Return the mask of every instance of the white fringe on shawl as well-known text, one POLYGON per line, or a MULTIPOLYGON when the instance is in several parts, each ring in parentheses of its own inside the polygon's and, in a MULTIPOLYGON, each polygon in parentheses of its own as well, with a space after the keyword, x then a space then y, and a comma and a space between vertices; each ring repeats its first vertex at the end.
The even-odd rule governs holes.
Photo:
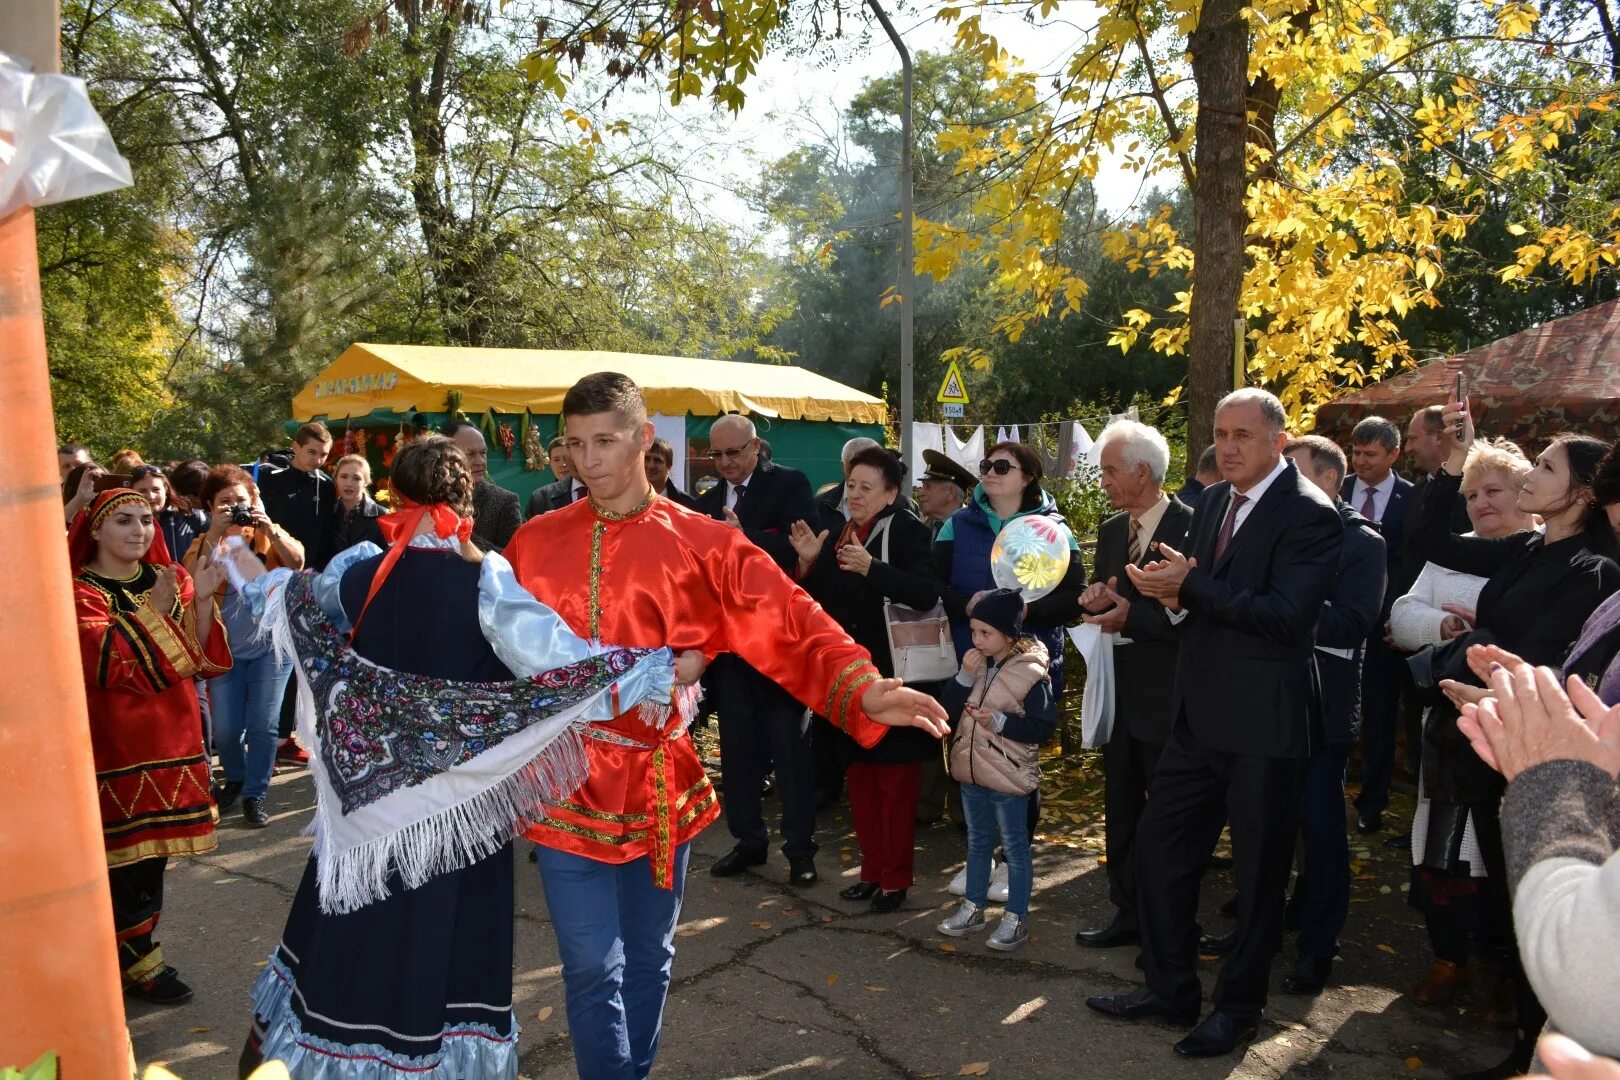
MULTIPOLYGON (((387 897, 389 874, 397 871, 406 888, 415 888, 440 874, 463 868, 499 850, 531 823, 546 817, 546 803, 568 798, 588 777, 581 731, 586 711, 611 691, 603 691, 508 738, 473 759, 423 783, 391 793, 347 815, 325 772, 313 692, 298 661, 286 608, 287 587, 269 593, 261 626, 268 628, 276 655, 292 660, 297 690, 296 714, 299 737, 308 750, 318 799, 310 830, 314 835, 320 909, 328 913, 345 913, 387 897)), ((651 699, 643 707, 659 708, 651 699)))

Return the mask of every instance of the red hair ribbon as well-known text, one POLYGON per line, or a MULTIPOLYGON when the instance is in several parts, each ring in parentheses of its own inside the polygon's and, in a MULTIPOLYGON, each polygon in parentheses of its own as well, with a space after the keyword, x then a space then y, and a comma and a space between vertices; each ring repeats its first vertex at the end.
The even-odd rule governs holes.
POLYGON ((395 497, 399 503, 399 509, 378 519, 379 528, 391 545, 371 582, 364 604, 351 629, 350 638, 354 640, 362 620, 372 601, 410 543, 417 534, 424 517, 432 517, 434 534, 443 539, 454 537, 464 544, 470 540, 474 523, 472 517, 463 517, 445 503, 418 504, 396 493, 395 497))

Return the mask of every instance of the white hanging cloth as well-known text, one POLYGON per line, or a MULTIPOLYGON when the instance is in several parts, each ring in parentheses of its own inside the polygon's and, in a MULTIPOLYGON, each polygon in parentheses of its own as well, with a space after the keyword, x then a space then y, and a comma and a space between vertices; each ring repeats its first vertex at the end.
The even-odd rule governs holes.
POLYGON ((909 464, 909 476, 914 484, 927 472, 927 465, 923 457, 923 451, 931 449, 937 452, 945 452, 943 427, 938 424, 917 422, 912 424, 913 459, 909 464))
POLYGON ((1069 634, 1086 665, 1085 682, 1082 703, 1082 747, 1088 749, 1103 745, 1110 740, 1114 723, 1114 648, 1118 634, 1102 632, 1096 624, 1086 623, 1069 628, 1069 634))
POLYGON ((1076 475, 1082 463, 1089 461, 1089 456, 1093 448, 1093 441, 1079 420, 1067 423, 1068 448, 1064 456, 1064 466, 1062 474, 1063 478, 1071 478, 1076 475))
POLYGON ((979 466, 984 456, 984 427, 977 427, 965 442, 958 439, 953 428, 945 426, 945 454, 975 476, 979 475, 979 466))
POLYGON ((655 435, 668 441, 673 449, 673 461, 669 478, 676 488, 683 492, 687 492, 688 464, 688 448, 685 416, 670 416, 655 414, 649 418, 654 425, 655 435))

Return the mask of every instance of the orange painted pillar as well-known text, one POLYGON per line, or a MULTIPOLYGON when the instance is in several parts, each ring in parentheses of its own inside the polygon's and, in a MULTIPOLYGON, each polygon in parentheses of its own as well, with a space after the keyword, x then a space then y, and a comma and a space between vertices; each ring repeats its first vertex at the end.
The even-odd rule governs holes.
MULTIPOLYGON (((43 330, 33 212, 25 208, 0 220, 0 401, 9 434, 0 441, 0 566, 6 567, 0 610, 0 654, 6 669, 0 684, 0 1008, 0 1066, 26 1066, 48 1050, 58 1054, 63 1080, 128 1077, 131 1059, 113 937, 113 927, 54 451, 56 442, 43 330)), ((56 5, 35 0, 0 0, 0 49, 32 60, 36 70, 55 70, 56 5)))

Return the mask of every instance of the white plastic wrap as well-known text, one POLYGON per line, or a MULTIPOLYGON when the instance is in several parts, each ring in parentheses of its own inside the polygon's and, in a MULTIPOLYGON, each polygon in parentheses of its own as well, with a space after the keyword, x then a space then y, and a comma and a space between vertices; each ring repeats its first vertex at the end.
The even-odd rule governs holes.
POLYGON ((90 101, 83 80, 58 74, 36 75, 10 55, 0 51, 0 218, 24 206, 43 206, 116 190, 133 184, 130 166, 118 151, 107 128, 90 101))

